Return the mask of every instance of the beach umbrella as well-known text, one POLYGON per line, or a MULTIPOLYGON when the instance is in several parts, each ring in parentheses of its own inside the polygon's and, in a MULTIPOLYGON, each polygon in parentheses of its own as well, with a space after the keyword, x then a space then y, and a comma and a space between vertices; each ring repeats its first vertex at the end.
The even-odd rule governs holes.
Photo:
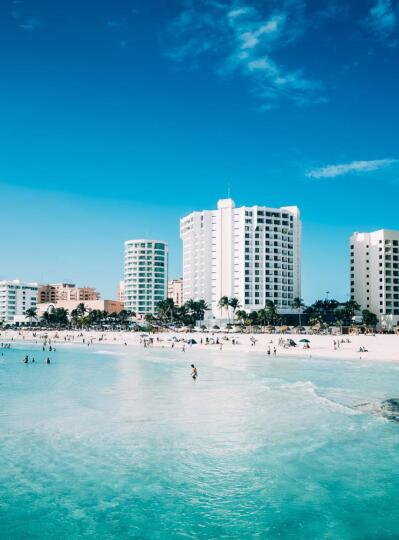
POLYGON ((305 338, 298 341, 301 341, 299 342, 306 343, 310 343, 310 340, 309 340, 305 338))

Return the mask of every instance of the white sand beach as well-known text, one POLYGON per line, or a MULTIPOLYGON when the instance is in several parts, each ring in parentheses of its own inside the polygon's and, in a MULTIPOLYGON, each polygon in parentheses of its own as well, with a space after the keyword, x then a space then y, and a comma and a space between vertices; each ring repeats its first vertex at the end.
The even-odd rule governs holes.
POLYGON ((331 335, 265 334, 248 334, 228 332, 162 332, 154 334, 145 334, 132 332, 63 330, 64 331, 1 330, 0 335, 0 343, 20 342, 24 341, 42 343, 45 339, 50 340, 52 344, 64 345, 79 344, 95 347, 106 344, 117 348, 149 346, 159 348, 171 348, 189 355, 191 350, 209 350, 232 351, 250 353, 257 353, 261 352, 267 355, 269 348, 271 356, 275 355, 282 358, 295 356, 304 358, 317 357, 352 360, 366 360, 399 362, 399 336, 390 334, 335 336, 331 335), (304 348, 303 338, 309 340, 309 348, 304 348), (286 346, 288 340, 293 340, 297 346, 286 346), (197 344, 186 343, 193 339, 197 344), (210 343, 206 343, 207 338, 210 343))

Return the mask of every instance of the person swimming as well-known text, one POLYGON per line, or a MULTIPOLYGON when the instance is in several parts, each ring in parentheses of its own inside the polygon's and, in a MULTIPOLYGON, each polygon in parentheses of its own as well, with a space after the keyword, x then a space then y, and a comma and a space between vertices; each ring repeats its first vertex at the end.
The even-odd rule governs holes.
POLYGON ((191 375, 194 381, 198 377, 198 373, 197 369, 194 364, 191 364, 191 366, 192 370, 191 375))

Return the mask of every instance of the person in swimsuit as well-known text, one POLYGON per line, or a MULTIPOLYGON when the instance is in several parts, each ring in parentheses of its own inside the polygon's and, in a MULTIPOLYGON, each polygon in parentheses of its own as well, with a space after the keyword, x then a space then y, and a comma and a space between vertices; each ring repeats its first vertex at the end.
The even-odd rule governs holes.
POLYGON ((191 366, 192 370, 191 375, 194 381, 198 376, 198 374, 197 369, 194 364, 191 364, 191 366))

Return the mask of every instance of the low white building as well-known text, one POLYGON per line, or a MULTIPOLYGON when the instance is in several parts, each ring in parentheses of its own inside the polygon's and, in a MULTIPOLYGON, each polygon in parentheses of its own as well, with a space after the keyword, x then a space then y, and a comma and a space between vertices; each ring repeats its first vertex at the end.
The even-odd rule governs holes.
POLYGON ((28 321, 25 316, 26 311, 31 308, 36 308, 38 292, 38 283, 28 283, 17 280, 11 281, 3 280, 5 281, 0 281, 0 321, 8 323, 28 321))
POLYGON ((204 299, 211 308, 211 315, 216 318, 229 318, 228 311, 219 309, 218 302, 222 296, 239 298, 240 309, 248 311, 257 310, 264 307, 267 300, 273 301, 281 314, 291 312, 293 298, 301 296, 301 225, 299 208, 295 206, 272 208, 264 206, 241 207, 236 208, 233 199, 218 200, 217 209, 192 213, 180 220, 180 236, 183 242, 183 301, 204 299))
POLYGON ((355 232, 350 239, 350 286, 351 298, 360 304, 362 310, 367 309, 378 316, 383 327, 390 329, 399 322, 399 231, 382 229, 371 233, 363 233, 355 232))

